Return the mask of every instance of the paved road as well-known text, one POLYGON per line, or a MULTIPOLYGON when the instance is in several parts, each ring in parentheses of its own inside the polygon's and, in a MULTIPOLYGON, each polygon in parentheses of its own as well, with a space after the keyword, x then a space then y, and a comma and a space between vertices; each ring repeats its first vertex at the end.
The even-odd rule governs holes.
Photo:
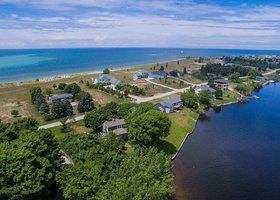
POLYGON ((276 72, 278 70, 272 70, 274 71, 267 72, 262 74, 263 76, 272 74, 276 72))
POLYGON ((155 85, 159 85, 158 86, 166 88, 172 90, 176 90, 176 89, 162 84, 154 82, 149 79, 143 79, 146 81, 155 85))
MULTIPOLYGON (((55 122, 53 123, 41 126, 38 128, 39 130, 43 129, 47 129, 57 127, 62 125, 62 123, 60 122, 55 122)), ((84 119, 85 115, 81 115, 74 118, 75 121, 79 121, 84 119)), ((67 121, 66 123, 68 123, 67 121)))

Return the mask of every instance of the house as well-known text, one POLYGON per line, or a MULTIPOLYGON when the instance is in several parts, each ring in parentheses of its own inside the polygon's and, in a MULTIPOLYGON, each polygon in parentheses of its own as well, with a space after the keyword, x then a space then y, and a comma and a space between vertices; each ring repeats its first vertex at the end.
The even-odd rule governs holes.
POLYGON ((167 73, 163 70, 159 70, 155 72, 152 72, 149 76, 150 79, 154 79, 165 78, 163 79, 167 78, 167 73))
POLYGON ((72 102, 74 97, 73 95, 69 93, 67 93, 63 94, 50 96, 48 97, 48 101, 49 103, 53 103, 57 101, 63 100, 67 100, 71 102, 72 102))
POLYGON ((107 121, 103 123, 101 135, 104 136, 108 135, 110 131, 114 133, 118 136, 125 140, 127 140, 128 136, 125 120, 123 119, 114 119, 116 120, 108 121, 107 121))
POLYGON ((267 80, 267 78, 265 77, 260 76, 256 76, 255 81, 255 82, 259 82, 267 80))
POLYGON ((184 76, 184 73, 178 70, 172 70, 174 71, 170 71, 169 74, 171 76, 175 77, 179 77, 184 76))
POLYGON ((147 71, 138 71, 133 77, 133 79, 134 81, 142 78, 148 78, 149 76, 149 72, 147 71))
POLYGON ((103 74, 101 75, 94 80, 95 85, 96 84, 99 83, 104 85, 105 86, 112 86, 114 87, 123 85, 123 82, 117 79, 113 76, 110 74, 103 74))
POLYGON ((200 85, 199 87, 198 85, 195 89, 195 93, 198 94, 203 91, 206 91, 212 94, 215 93, 216 90, 212 88, 208 85, 200 85))
POLYGON ((182 103, 181 99, 177 98, 170 98, 163 102, 157 103, 156 105, 162 112, 167 113, 171 113, 175 111, 175 110, 179 110, 182 106, 183 108, 183 101, 182 103))
POLYGON ((214 83, 217 89, 220 89, 224 91, 229 90, 229 81, 224 79, 217 79, 219 80, 214 80, 214 83))

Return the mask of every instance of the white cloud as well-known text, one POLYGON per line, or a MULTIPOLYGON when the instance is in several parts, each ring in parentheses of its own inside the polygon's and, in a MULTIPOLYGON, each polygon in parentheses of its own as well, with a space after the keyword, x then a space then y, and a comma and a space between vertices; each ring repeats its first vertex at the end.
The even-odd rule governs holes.
MULTIPOLYGON (((176 1, 138 1, 110 0, 106 1, 94 0, 69 0, 65 1, 57 0, 42 1, 36 0, 10 0, 20 7, 26 7, 50 9, 55 10, 49 15, 23 15, 14 12, 7 17, 0 19, 0 47, 5 48, 19 47, 23 48, 38 47, 79 47, 128 46, 179 47, 188 47, 253 48, 279 48, 280 42, 280 7, 265 6, 251 7, 245 4, 238 7, 231 8, 204 4, 197 4, 192 1, 185 1, 179 5, 173 3, 176 1), (101 9, 83 9, 79 7, 85 7, 89 8, 98 7, 101 9)), ((5 2, 9 2, 5 0, 0 2, 0 4, 5 2)))

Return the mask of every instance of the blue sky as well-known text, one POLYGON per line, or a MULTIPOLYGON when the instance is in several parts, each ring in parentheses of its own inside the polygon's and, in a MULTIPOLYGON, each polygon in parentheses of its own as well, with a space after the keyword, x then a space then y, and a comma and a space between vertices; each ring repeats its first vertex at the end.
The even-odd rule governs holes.
POLYGON ((225 48, 248 49, 280 49, 280 0, 252 0, 248 1, 232 0, 136 0, 125 1, 121 0, 4 0, 0 0, 0 48, 57 48, 80 47, 178 47, 201 48, 225 48))

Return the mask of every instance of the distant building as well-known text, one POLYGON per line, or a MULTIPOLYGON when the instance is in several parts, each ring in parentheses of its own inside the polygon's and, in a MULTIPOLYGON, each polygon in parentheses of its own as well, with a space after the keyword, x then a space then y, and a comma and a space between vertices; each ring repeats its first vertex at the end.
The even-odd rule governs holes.
POLYGON ((179 77, 184 76, 184 73, 178 70, 172 70, 174 71, 170 71, 169 74, 171 76, 175 77, 179 77))
POLYGON ((117 79, 113 76, 110 74, 103 74, 101 75, 94 80, 94 82, 95 84, 100 83, 104 85, 105 86, 112 86, 114 87, 123 85, 123 82, 117 79))
POLYGON ((162 112, 167 113, 172 113, 176 110, 179 110, 182 106, 183 108, 183 101, 182 103, 181 99, 177 98, 170 98, 172 99, 167 99, 166 101, 158 103, 156 105, 162 112))
POLYGON ((121 137, 122 139, 127 140, 128 136, 125 120, 123 119, 114 119, 116 120, 108 121, 107 121, 103 123, 101 135, 104 136, 108 135, 110 131, 121 137))
POLYGON ((149 76, 149 78, 153 79, 166 78, 167 78, 167 73, 163 70, 159 70, 155 72, 152 72, 149 76))
POLYGON ((217 79, 219 80, 214 80, 214 83, 217 89, 220 89, 224 91, 229 90, 229 81, 224 79, 217 79))
POLYGON ((74 97, 73 95, 69 93, 67 93, 63 94, 50 96, 48 97, 48 101, 49 103, 53 103, 57 101, 63 100, 67 100, 71 102, 72 102, 74 97))
POLYGON ((268 80, 268 78, 260 76, 256 76, 255 81, 255 82, 259 82, 263 81, 268 80))
POLYGON ((203 91, 206 91, 213 94, 213 92, 214 94, 216 90, 212 88, 208 85, 200 85, 202 86, 197 86, 195 89, 195 93, 198 94, 203 91))
POLYGON ((148 78, 149 76, 149 72, 147 71, 139 71, 133 76, 133 80, 137 80, 143 78, 148 78))

